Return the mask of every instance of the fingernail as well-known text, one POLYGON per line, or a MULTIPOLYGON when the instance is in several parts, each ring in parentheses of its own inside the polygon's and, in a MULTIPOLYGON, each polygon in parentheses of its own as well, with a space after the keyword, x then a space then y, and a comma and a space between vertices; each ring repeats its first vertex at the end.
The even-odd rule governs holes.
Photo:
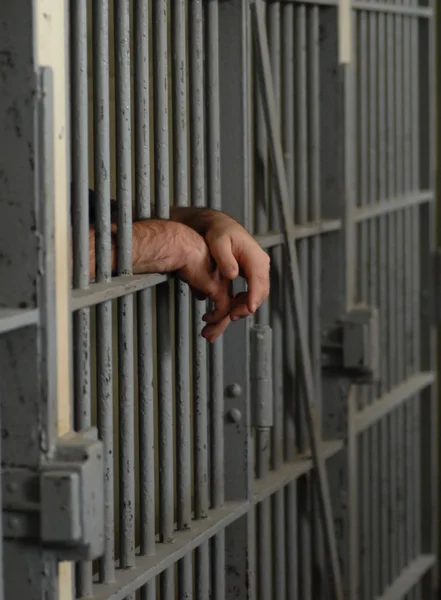
POLYGON ((233 316, 232 318, 231 316, 231 321, 233 321, 234 322, 239 320, 241 318, 238 316, 233 316))

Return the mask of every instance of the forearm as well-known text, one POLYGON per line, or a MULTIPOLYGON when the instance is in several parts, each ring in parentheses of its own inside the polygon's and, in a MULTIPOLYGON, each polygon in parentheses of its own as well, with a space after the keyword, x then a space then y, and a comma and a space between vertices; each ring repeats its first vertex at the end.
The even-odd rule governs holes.
MULTIPOLYGON (((182 268, 185 263, 188 253, 191 249, 186 242, 186 237, 183 230, 183 224, 152 219, 135 222, 132 226, 132 266, 134 274, 149 273, 163 273, 176 271, 182 268)), ((95 230, 92 225, 89 230, 89 261, 90 279, 95 280, 96 249, 95 244, 95 230)), ((117 239, 115 223, 112 227, 111 242, 111 268, 112 274, 116 274, 117 239)))

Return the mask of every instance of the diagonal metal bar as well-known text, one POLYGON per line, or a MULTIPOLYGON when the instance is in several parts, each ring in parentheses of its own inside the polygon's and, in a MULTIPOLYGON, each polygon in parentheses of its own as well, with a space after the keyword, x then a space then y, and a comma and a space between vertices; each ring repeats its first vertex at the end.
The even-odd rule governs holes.
POLYGON ((279 209, 282 217, 286 247, 288 252, 290 275, 288 279, 293 312, 297 330, 301 361, 301 378, 304 391, 304 409, 310 442, 313 461, 318 480, 320 509, 325 535, 325 541, 331 567, 335 596, 337 600, 344 600, 343 587, 334 528, 331 502, 321 438, 320 423, 315 402, 314 384, 304 309, 302 299, 302 291, 295 242, 295 228, 293 218, 289 209, 289 195, 276 109, 269 54, 268 41, 261 6, 254 0, 249 0, 251 11, 253 32, 255 39, 258 74, 262 95, 272 163, 274 168, 279 209))

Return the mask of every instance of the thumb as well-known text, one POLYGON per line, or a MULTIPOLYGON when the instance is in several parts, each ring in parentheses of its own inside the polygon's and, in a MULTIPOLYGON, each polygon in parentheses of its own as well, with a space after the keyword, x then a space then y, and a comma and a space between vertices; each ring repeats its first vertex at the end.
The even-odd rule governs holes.
POLYGON ((206 239, 211 253, 222 275, 229 280, 235 279, 239 273, 239 267, 237 261, 234 256, 232 249, 231 238, 227 235, 223 235, 213 240, 206 239))

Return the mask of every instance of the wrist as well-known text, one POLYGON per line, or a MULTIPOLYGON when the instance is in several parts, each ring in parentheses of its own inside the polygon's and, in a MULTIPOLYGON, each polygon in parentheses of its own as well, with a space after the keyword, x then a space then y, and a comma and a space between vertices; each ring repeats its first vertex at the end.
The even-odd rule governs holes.
POLYGON ((186 265, 194 249, 203 241, 197 233, 185 225, 179 222, 155 220, 136 221, 133 226, 133 273, 144 273, 153 272, 166 273, 178 271, 186 265))

